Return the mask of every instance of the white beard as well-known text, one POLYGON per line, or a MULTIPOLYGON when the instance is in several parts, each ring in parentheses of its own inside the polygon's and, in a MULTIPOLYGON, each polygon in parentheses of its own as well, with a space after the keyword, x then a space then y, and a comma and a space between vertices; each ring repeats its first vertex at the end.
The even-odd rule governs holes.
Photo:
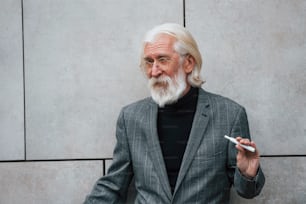
POLYGON ((148 84, 149 86, 152 98, 159 106, 159 107, 163 107, 167 104, 171 104, 176 102, 183 94, 187 86, 186 79, 186 74, 183 70, 181 66, 177 73, 173 78, 173 79, 168 76, 164 75, 159 76, 161 77, 155 78, 153 77, 150 79, 148 84))

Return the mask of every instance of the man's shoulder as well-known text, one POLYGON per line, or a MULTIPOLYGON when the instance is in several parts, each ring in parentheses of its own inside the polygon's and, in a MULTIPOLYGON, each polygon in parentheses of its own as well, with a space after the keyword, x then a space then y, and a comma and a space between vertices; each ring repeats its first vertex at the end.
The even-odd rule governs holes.
POLYGON ((151 98, 152 97, 148 97, 143 99, 142 99, 129 104, 123 107, 122 110, 125 112, 131 112, 133 113, 141 111, 139 110, 143 111, 143 109, 146 109, 155 104, 153 102, 151 98))
POLYGON ((200 99, 201 100, 208 100, 208 103, 210 103, 217 106, 228 106, 234 108, 239 108, 237 109, 244 108, 242 105, 232 99, 222 95, 206 91, 207 90, 201 89, 200 90, 200 95, 199 93, 200 99))

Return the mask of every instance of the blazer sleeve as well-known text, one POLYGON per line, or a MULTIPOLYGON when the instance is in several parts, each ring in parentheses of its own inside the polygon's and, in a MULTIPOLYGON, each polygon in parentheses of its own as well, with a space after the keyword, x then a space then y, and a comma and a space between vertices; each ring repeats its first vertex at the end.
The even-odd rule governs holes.
MULTIPOLYGON (((229 143, 228 150, 228 176, 232 181, 235 189, 240 196, 248 199, 252 198, 258 195, 261 191, 264 185, 265 181, 265 177, 262 171, 261 167, 259 167, 257 174, 253 179, 249 179, 242 175, 240 171, 236 165, 236 159, 237 151, 234 143, 229 143)), ((241 107, 237 112, 231 132, 231 137, 235 137, 239 136, 251 139, 249 129, 248 121, 245 109, 241 107)))
POLYGON ((114 151, 113 156, 113 160, 112 164, 108 170, 107 174, 99 179, 94 186, 90 194, 86 198, 83 204, 97 204, 95 203, 104 204, 115 204, 126 203, 127 195, 128 188, 130 183, 133 176, 127 138, 123 111, 122 110, 117 121, 116 134, 117 142, 114 151))

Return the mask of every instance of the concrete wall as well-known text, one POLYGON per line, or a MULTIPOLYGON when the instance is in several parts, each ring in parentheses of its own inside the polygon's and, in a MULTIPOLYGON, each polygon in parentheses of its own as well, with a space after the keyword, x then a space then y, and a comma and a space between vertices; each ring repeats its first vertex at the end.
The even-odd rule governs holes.
POLYGON ((306 197, 306 141, 306 2, 302 0, 289 1, 285 0, 232 0, 228 1, 194 0, 143 1, 139 0, 1 0, 0 5, 0 167, 0 204, 31 203, 52 203, 56 204, 81 203, 96 181, 109 166, 115 141, 114 135, 116 118, 122 106, 148 95, 145 78, 139 69, 138 60, 142 35, 152 26, 165 22, 174 22, 186 25, 198 42, 204 59, 203 74, 207 82, 203 87, 207 90, 230 97, 245 106, 249 116, 251 132, 261 151, 262 157, 262 166, 267 178, 262 194, 252 201, 239 198, 233 191, 231 203, 298 203, 305 203, 306 197))

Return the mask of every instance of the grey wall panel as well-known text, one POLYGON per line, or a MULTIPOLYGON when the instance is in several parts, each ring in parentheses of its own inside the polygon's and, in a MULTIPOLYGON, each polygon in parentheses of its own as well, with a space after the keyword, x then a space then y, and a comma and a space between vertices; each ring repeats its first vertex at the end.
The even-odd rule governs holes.
POLYGON ((306 157, 286 157, 284 158, 280 157, 278 158, 262 158, 262 167, 266 177, 266 182, 262 192, 259 196, 254 199, 250 200, 244 199, 240 197, 233 190, 231 201, 232 204, 290 204, 304 204, 306 200, 306 182, 305 184, 306 176, 306 157))
POLYGON ((243 105, 247 108, 253 138, 261 149, 261 154, 305 154, 306 134, 306 40, 306 2, 302 0, 291 1, 281 0, 264 1, 238 0, 230 1, 186 0, 186 26, 194 35, 199 44, 203 57, 203 74, 207 82, 203 87, 208 90, 230 97, 243 105), (289 142, 293 146, 288 146, 289 142))
POLYGON ((27 129, 27 159, 73 158, 106 158, 111 157, 115 140, 115 125, 118 114, 122 106, 148 95, 145 78, 139 67, 139 55, 141 40, 146 30, 157 24, 168 21, 183 23, 183 7, 182 2, 173 0, 165 2, 161 0, 144 3, 140 0, 121 1, 117 0, 87 0, 63 0, 42 1, 36 0, 28 0, 24 2, 25 48, 26 86, 26 99, 27 107, 26 111, 27 129))
POLYGON ((22 47, 22 28, 21 5, 21 1, 17 0, 4 0, 0 2, 0 160, 15 160, 24 159, 24 121, 23 98, 23 70, 22 47))
POLYGON ((71 204, 82 203, 87 195, 91 190, 95 182, 102 174, 102 161, 66 161, 64 162, 43 162, 11 163, 0 163, 0 203, 7 204, 17 204, 24 203, 28 204, 32 203, 57 204, 71 204))

